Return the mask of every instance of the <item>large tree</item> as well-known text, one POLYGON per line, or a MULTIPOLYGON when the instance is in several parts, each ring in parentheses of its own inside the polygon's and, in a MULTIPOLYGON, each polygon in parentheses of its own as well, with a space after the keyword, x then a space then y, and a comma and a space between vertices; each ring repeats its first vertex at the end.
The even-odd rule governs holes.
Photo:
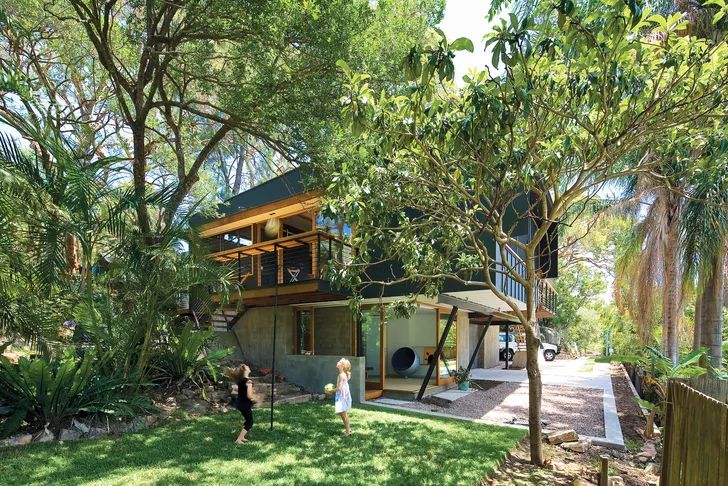
POLYGON ((169 224, 203 174, 205 164, 224 140, 251 141, 254 146, 273 151, 293 164, 318 156, 336 120, 338 83, 335 62, 339 58, 352 59, 355 65, 389 75, 396 63, 384 49, 371 49, 380 43, 394 46, 416 42, 441 15, 442 2, 435 0, 402 0, 397 2, 280 0, 253 0, 111 1, 67 0, 56 2, 26 0, 5 6, 0 16, 3 32, 3 86, 4 100, 21 100, 2 107, 18 119, 33 116, 60 129, 73 130, 87 156, 116 155, 128 159, 132 185, 139 200, 152 188, 172 183, 177 188, 162 214, 151 214, 146 203, 137 206, 137 224, 146 235, 169 224), (43 101, 32 107, 23 101, 30 95, 43 101))
POLYGON ((708 121, 725 115, 728 80, 728 47, 722 42, 679 36, 682 23, 677 15, 669 18, 644 14, 636 4, 612 0, 591 9, 577 10, 571 1, 544 7, 539 25, 511 16, 489 38, 494 64, 504 66, 500 74, 487 70, 466 78, 462 90, 451 85, 453 50, 472 47, 465 39, 412 48, 405 62, 412 84, 405 95, 374 94, 363 75, 350 73, 343 109, 363 147, 359 160, 345 160, 330 168, 335 183, 327 185, 330 207, 356 226, 357 260, 338 274, 354 286, 367 284, 360 271, 378 259, 400 260, 404 274, 382 282, 385 286, 403 280, 419 282, 423 292, 436 293, 447 279, 488 290, 505 302, 526 330, 529 385, 529 424, 532 462, 542 465, 541 428, 541 377, 538 362, 537 288, 544 271, 542 253, 555 225, 572 223, 566 219, 580 203, 613 179, 648 172, 659 173, 660 160, 626 155, 644 152, 645 148, 674 138, 695 136, 716 126, 708 121), (499 284, 499 274, 523 285, 525 306, 499 284), (523 239, 523 221, 531 219, 536 229, 523 239))

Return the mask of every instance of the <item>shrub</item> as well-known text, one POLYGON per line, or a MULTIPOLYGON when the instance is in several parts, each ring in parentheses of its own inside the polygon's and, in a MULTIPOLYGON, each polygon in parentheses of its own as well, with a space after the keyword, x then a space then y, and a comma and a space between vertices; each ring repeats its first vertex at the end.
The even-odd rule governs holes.
POLYGON ((40 424, 49 423, 52 430, 59 432, 64 423, 72 417, 84 413, 93 414, 97 413, 115 416, 133 416, 153 409, 151 402, 137 391, 139 385, 116 373, 107 375, 102 371, 111 357, 110 352, 97 359, 94 350, 88 351, 80 359, 75 356, 74 350, 70 349, 63 356, 52 359, 41 357, 30 360, 22 357, 17 364, 13 364, 4 357, 0 357, 0 413, 8 416, 0 428, 0 436, 11 435, 25 422, 40 424))
POLYGON ((159 351, 153 359, 153 368, 158 378, 169 383, 175 383, 180 386, 186 382, 191 382, 204 390, 203 384, 210 380, 217 381, 217 376, 222 362, 231 352, 226 349, 221 349, 209 351, 209 344, 214 333, 213 329, 195 330, 191 323, 187 323, 178 334, 171 337, 168 344, 159 351))

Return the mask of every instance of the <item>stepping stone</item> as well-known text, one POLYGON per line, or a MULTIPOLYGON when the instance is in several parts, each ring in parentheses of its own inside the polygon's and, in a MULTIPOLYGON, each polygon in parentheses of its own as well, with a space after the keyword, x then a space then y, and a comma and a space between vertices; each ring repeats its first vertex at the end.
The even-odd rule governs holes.
POLYGON ((449 390, 434 395, 434 399, 435 398, 443 400, 447 402, 453 402, 470 394, 476 390, 466 390, 468 391, 460 390, 449 390))

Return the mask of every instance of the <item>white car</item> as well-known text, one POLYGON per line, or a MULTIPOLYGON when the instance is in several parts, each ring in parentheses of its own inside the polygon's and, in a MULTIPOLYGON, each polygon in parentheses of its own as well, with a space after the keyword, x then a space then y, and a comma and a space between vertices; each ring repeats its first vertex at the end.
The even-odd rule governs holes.
MULTIPOLYGON (((553 361, 560 352, 560 346, 548 343, 547 343, 542 340, 540 346, 543 351, 543 356, 546 361, 553 361)), ((519 350, 519 344, 515 341, 515 337, 514 333, 509 333, 508 354, 508 360, 512 362, 515 352, 519 350)), ((506 348, 506 333, 502 331, 499 335, 499 351, 501 360, 505 360, 506 348)))

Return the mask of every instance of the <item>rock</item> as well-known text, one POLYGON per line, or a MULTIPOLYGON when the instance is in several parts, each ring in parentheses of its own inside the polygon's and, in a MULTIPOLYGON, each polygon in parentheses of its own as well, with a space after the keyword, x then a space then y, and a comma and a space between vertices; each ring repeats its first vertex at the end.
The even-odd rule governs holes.
POLYGON ((199 399, 190 399, 186 400, 180 404, 180 408, 184 411, 191 414, 204 414, 208 411, 210 407, 209 403, 203 400, 199 399))
POLYGON ((210 400, 213 402, 226 403, 230 401, 230 392, 227 390, 214 390, 210 395, 210 400))
POLYGON ((46 426, 44 429, 36 434, 33 439, 34 442, 44 443, 53 441, 55 438, 54 432, 49 431, 46 424, 46 426))
POLYGON ((546 440, 549 444, 557 445, 566 442, 571 442, 578 441, 579 437, 577 433, 572 429, 567 429, 554 432, 547 435, 546 440))
POLYGON ((90 428, 90 426, 82 422, 75 419, 75 418, 73 419, 72 420, 71 427, 77 430, 83 434, 85 434, 89 432, 90 428))
POLYGON ((591 439, 582 439, 575 442, 566 442, 561 444, 562 448, 576 452, 583 453, 587 451, 591 447, 592 443, 591 444, 591 439))
POLYGON ((71 429, 62 429, 59 436, 59 440, 64 441, 71 441, 76 440, 80 438, 82 434, 79 430, 71 429))
POLYGON ((16 436, 15 436, 8 439, 8 445, 13 446, 18 446, 27 445, 31 443, 34 437, 30 434, 21 434, 16 436))
POLYGON ((144 425, 145 427, 149 427, 156 423, 158 420, 158 416, 154 415, 148 415, 144 417, 144 425))
POLYGON ((622 477, 620 476, 609 476, 607 480, 607 486, 624 486, 624 481, 622 477))
POLYGON ((642 462, 646 462, 650 460, 654 460, 657 456, 657 452, 655 446, 652 442, 646 442, 643 446, 641 452, 637 455, 638 459, 642 462), (645 457, 645 461, 641 460, 645 457))
POLYGON ((646 474, 655 475, 659 474, 659 470, 656 464, 654 463, 649 463, 645 468, 645 470, 644 470, 646 474))
POLYGON ((573 486, 595 486, 594 483, 592 483, 583 479, 579 478, 575 480, 574 479, 573 486))
POLYGON ((91 427, 89 431, 86 435, 87 438, 98 438, 106 436, 110 433, 109 432, 106 428, 100 427, 91 427))

